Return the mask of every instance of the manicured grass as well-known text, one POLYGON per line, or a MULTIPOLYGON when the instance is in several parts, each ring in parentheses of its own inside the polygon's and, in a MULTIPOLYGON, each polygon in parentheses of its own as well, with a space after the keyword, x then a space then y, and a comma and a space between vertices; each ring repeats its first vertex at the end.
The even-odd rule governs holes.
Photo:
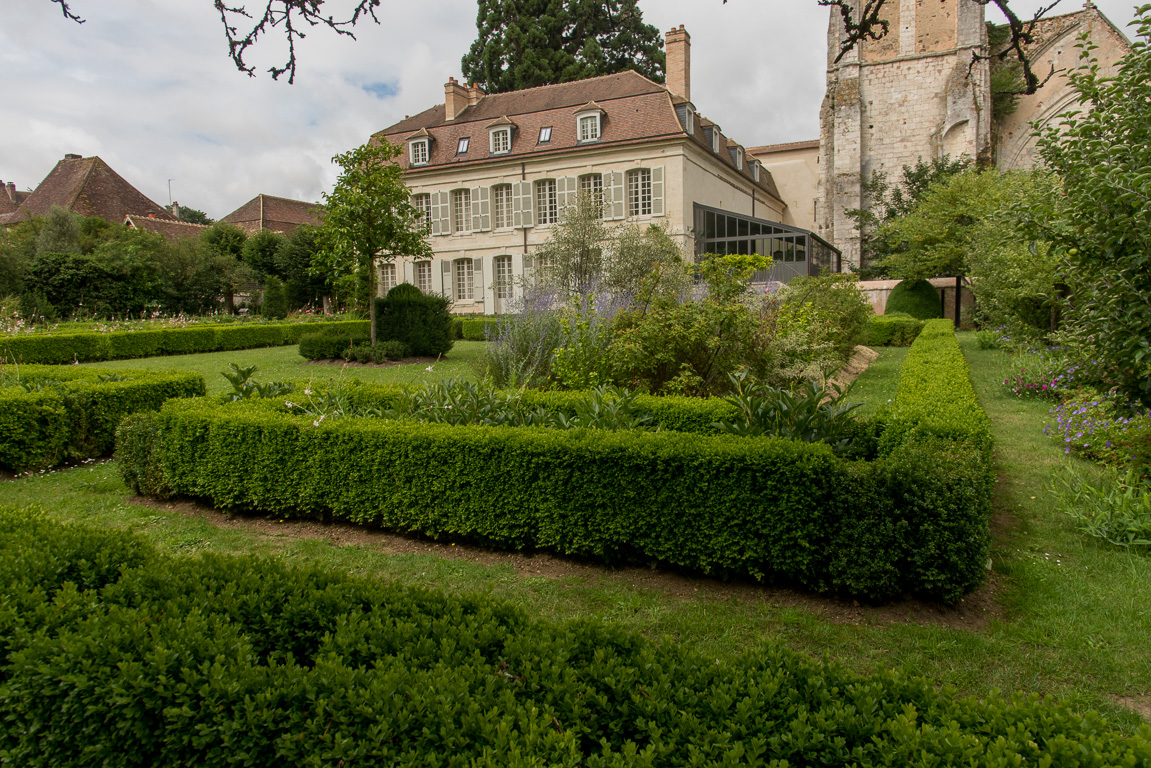
MULTIPOLYGON (((972 334, 960 335, 982 403, 992 419, 1000 479, 992 556, 994 592, 974 595, 957 612, 905 604, 880 611, 758 587, 663 576, 640 569, 621 570, 557 565, 553 559, 483 556, 474 561, 451 556, 461 550, 386 552, 371 544, 340 546, 329 541, 293 537, 294 525, 270 523, 260 527, 218 527, 182 509, 130 504, 113 462, 0 483, 0 504, 36 506, 61 519, 135 530, 167 550, 194 555, 201 552, 263 552, 291 561, 314 563, 455 592, 488 592, 509 600, 534 613, 553 618, 596 616, 657 637, 690 645, 718 657, 777 641, 813 656, 835 658, 862 672, 899 665, 970 694, 1017 690, 1061 697, 1080 709, 1101 709, 1123 728, 1135 728, 1140 717, 1114 703, 1113 697, 1147 697, 1151 692, 1151 646, 1148 642, 1147 594, 1151 594, 1151 560, 1085 538, 1056 510, 1043 484, 1066 460, 1059 446, 1041 434, 1048 403, 1015 399, 1003 392, 997 380, 1003 353, 977 350, 972 334)), ((858 382, 870 402, 887 400, 898 349, 886 354, 858 382)), ((274 370, 277 349, 224 355, 240 362, 265 362, 277 378, 300 378, 274 370)), ((284 372, 313 369, 281 358, 284 372)), ((208 372, 226 366, 227 359, 203 364, 208 372)), ((158 361, 122 361, 125 368, 158 361)), ((459 341, 454 352, 469 349, 459 341)))
POLYGON ((88 364, 92 368, 113 369, 148 369, 193 371, 203 374, 210 395, 230 391, 230 385, 219 372, 229 370, 229 364, 259 367, 253 378, 261 382, 281 380, 304 381, 344 377, 373 382, 417 384, 449 378, 476 380, 473 364, 482 358, 487 343, 457 340, 449 353, 437 363, 432 364, 433 371, 427 371, 428 362, 382 367, 310 363, 298 354, 297 346, 291 346, 126 360, 107 361, 88 364))
POLYGON ((860 413, 872 413, 894 400, 897 388, 899 370, 910 347, 878 347, 879 356, 856 380, 847 402, 863 402, 860 413))

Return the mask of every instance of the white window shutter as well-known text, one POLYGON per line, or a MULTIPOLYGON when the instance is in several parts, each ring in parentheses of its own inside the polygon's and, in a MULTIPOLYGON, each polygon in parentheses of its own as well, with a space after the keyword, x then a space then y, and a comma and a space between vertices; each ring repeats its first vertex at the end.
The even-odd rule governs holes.
POLYGON ((511 198, 512 206, 512 222, 513 228, 519 229, 523 228, 523 217, 522 202, 519 187, 520 182, 515 182, 512 186, 512 194, 511 198))
POLYGON ((576 193, 578 185, 578 180, 574 177, 563 177, 558 181, 559 191, 559 203, 561 210, 572 207, 576 204, 576 193))
POLYGON ((652 216, 661 217, 665 215, 664 194, 665 185, 664 182, 664 168, 661 166, 651 168, 652 192, 652 216))
POLYGON ((451 200, 449 192, 438 192, 439 202, 440 235, 450 235, 452 231, 450 218, 451 210, 451 200))
POLYGON ((429 215, 431 231, 431 235, 436 236, 443 234, 441 230, 441 224, 439 214, 439 192, 432 192, 429 196, 429 215))
POLYGON ((471 232, 480 231, 480 187, 471 188, 469 198, 470 198, 471 232))
POLYGON ((611 172, 611 203, 609 220, 621 220, 626 218, 626 203, 625 174, 621 172, 611 172))
POLYGON ((443 295, 447 298, 454 300, 454 277, 452 269, 452 262, 449 260, 441 260, 442 267, 443 295))
POLYGON ((474 296, 476 300, 482 300, 484 297, 484 291, 485 283, 483 273, 483 258, 475 258, 473 261, 473 274, 474 296))
POLYGON ((534 226, 534 210, 532 198, 533 191, 532 182, 522 181, 513 186, 513 224, 515 228, 525 229, 534 226))
POLYGON ((480 222, 479 231, 491 231, 491 226, 490 193, 491 187, 479 187, 480 222))

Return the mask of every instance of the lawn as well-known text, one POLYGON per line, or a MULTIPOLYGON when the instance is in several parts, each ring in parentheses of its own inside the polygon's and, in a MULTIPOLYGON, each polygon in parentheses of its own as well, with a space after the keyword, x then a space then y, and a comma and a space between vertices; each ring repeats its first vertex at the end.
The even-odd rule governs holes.
POLYGON ((253 378, 261 383, 278 380, 304 381, 345 376, 372 382, 416 384, 450 378, 473 380, 477 378, 473 365, 482 360, 486 342, 457 340, 450 352, 437 362, 424 361, 416 363, 382 366, 343 365, 339 363, 311 363, 299 355, 295 345, 290 346, 138 359, 108 361, 86 364, 94 368, 119 370, 130 369, 150 369, 192 371, 202 374, 210 394, 219 394, 230 390, 230 384, 219 374, 233 363, 242 366, 256 365, 258 369, 253 378), (427 371, 429 364, 434 370, 427 371))
MULTIPOLYGON (((815 657, 830 657, 864 672, 898 665, 975 696, 997 689, 1057 696, 1082 709, 1101 709, 1123 728, 1134 728, 1141 720, 1125 703, 1146 707, 1151 699, 1151 651, 1146 596, 1151 593, 1151 560, 1086 539, 1053 506, 1043 483, 1066 459, 1058 446, 1041 434, 1047 403, 1014 399, 997 386, 1003 353, 978 350, 970 333, 960 336, 982 402, 993 422, 999 475, 990 584, 954 609, 911 602, 876 609, 752 584, 726 583, 644 568, 613 569, 546 556, 533 557, 424 542, 318 523, 236 519, 181 504, 142 505, 129 499, 112 461, 0 483, 0 503, 40 507, 53 517, 135 530, 166 550, 193 555, 203 552, 260 552, 292 562, 319 563, 353 572, 465 593, 480 591, 507 599, 536 614, 554 618, 597 616, 661 639, 693 646, 717 658, 778 642, 815 657)), ((290 348, 99 364, 103 367, 179 367, 213 373, 232 361, 258 365, 273 378, 306 378, 310 371, 290 348)), ((860 379, 854 394, 869 399, 869 407, 894 396, 895 374, 906 350, 888 350, 860 379)), ((454 364, 462 376, 483 343, 456 342, 460 359, 442 361, 435 374, 454 364)), ((382 380, 419 380, 423 367, 369 369, 382 380)))

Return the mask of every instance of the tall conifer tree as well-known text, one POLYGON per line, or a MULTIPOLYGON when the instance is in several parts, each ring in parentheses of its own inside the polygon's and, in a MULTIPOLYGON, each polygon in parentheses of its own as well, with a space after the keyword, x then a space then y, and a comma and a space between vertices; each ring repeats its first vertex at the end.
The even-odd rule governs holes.
POLYGON ((461 62, 465 80, 480 86, 489 93, 504 92, 633 70, 657 82, 663 82, 665 58, 660 34, 656 27, 644 23, 636 0, 479 0, 476 40, 461 62))

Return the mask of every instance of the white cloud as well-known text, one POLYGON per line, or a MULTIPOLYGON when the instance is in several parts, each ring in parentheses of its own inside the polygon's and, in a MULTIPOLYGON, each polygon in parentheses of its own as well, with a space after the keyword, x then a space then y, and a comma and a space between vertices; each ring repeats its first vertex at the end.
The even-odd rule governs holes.
MULTIPOLYGON (((227 55, 223 32, 210 0, 158 3, 153 0, 73 0, 73 9, 88 20, 82 26, 65 20, 50 0, 6 4, 0 40, 5 85, 0 107, 0 178, 23 188, 36 186, 65 153, 97 154, 158 203, 168 203, 168 179, 175 199, 219 218, 261 192, 316 201, 336 180, 329 158, 364 141, 371 133, 441 102, 446 77, 460 75, 459 61, 474 38, 475 0, 439 0, 427 4, 384 0, 379 25, 359 25, 356 41, 316 28, 298 46, 300 62, 295 85, 274 81, 261 70, 283 61, 283 49, 273 35, 251 58, 259 74, 252 79, 236 71, 227 55), (378 95, 363 86, 385 82, 395 93, 378 95)), ((747 145, 816 138, 824 84, 827 10, 808 0, 645 0, 645 19, 664 32, 683 23, 692 36, 692 101, 732 137, 747 145)), ((1122 27, 1132 16, 1131 5, 1121 0, 1099 0, 1100 7, 1122 27)), ((1032 13, 1037 0, 1015 0, 1022 12, 1032 13)))

